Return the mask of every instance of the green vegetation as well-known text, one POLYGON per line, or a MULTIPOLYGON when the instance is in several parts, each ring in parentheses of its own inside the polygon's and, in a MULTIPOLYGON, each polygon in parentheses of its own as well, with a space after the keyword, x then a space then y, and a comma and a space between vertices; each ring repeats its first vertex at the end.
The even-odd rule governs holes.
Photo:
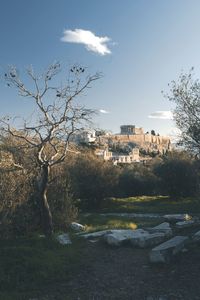
MULTIPOLYGON (((199 166, 199 161, 188 154, 184 152, 175 152, 169 153, 163 157, 154 159, 146 166, 140 164, 136 164, 124 166, 113 166, 112 163, 104 162, 95 156, 92 151, 80 148, 80 153, 75 155, 71 154, 62 164, 53 166, 48 188, 48 199, 54 222, 54 228, 56 231, 61 230, 68 230, 69 224, 79 218, 79 212, 133 212, 170 213, 172 209, 178 213, 183 212, 194 212, 199 211, 199 189, 200 185, 199 166), (159 197, 155 195, 164 195, 159 197)), ((0 234, 6 236, 11 234, 18 235, 25 235, 41 230, 40 215, 40 210, 38 206, 37 193, 34 192, 36 183, 34 179, 37 174, 32 168, 34 157, 32 153, 24 151, 19 157, 19 153, 13 145, 15 141, 7 140, 6 144, 9 154, 12 149, 13 160, 18 162, 26 168, 26 172, 21 170, 9 171, 5 169, 0 169, 0 183, 1 187, 0 202, 0 213, 1 225, 0 234)))
POLYGON ((138 213, 160 213, 164 214, 173 213, 189 213, 187 212, 196 213, 200 213, 200 201, 199 197, 194 197, 178 198, 171 198, 167 196, 136 196, 138 197, 118 198, 111 198, 107 199, 104 203, 104 207, 102 208, 102 212, 115 212, 138 213))
POLYGON ((200 202, 199 198, 187 198, 173 199, 166 196, 137 196, 139 197, 119 198, 109 198, 104 201, 104 205, 98 212, 94 212, 89 214, 80 214, 80 218, 79 220, 82 224, 86 226, 86 231, 90 232, 114 228, 123 229, 134 229, 143 227, 147 227, 156 225, 160 223, 160 219, 146 218, 140 218, 128 216, 106 215, 102 215, 99 213, 145 213, 156 213, 161 214, 190 213, 200 214, 200 202))
POLYGON ((103 216, 98 214, 92 213, 94 214, 86 215, 81 215, 80 220, 81 224, 85 225, 87 233, 88 232, 93 232, 102 230, 113 229, 133 229, 133 230, 138 228, 147 227, 155 225, 159 223, 159 221, 154 219, 136 218, 129 217, 111 216, 103 216))
POLYGON ((197 195, 199 191, 199 162, 191 157, 188 153, 184 152, 172 152, 167 155, 163 157, 163 162, 154 167, 154 172, 160 180, 160 188, 164 193, 173 197, 184 197, 197 195))
POLYGON ((60 287, 72 277, 81 267, 81 253, 86 244, 81 240, 73 239, 73 244, 66 247, 61 245, 57 242, 46 238, 32 237, 28 238, 21 238, 9 240, 1 240, 0 243, 0 299, 7 300, 24 300, 36 298, 41 295, 50 295, 52 288, 55 292, 55 286, 59 283, 60 287))
MULTIPOLYGON (((0 239, 0 299, 7 300, 23 300, 32 299, 46 295, 56 294, 57 299, 68 299, 66 294, 66 298, 63 298, 65 294, 64 288, 73 276, 77 276, 85 263, 86 265, 90 254, 87 250, 88 244, 86 240, 78 238, 71 232, 72 244, 67 246, 62 246, 55 239, 50 240, 35 234, 35 236, 29 237, 23 237, 8 239, 0 239)), ((142 228, 156 225, 160 223, 160 220, 154 219, 137 218, 113 216, 103 216, 98 213, 114 212, 143 213, 185 213, 192 212, 196 214, 200 212, 200 202, 198 198, 186 198, 175 200, 165 196, 137 196, 139 197, 119 198, 110 198, 104 201, 104 206, 96 213, 85 214, 81 213, 79 217, 79 221, 86 226, 86 231, 90 232, 112 228, 131 229, 142 228)), ((43 300, 49 298, 39 298, 43 300)))
MULTIPOLYGON (((158 213, 162 214, 177 213, 200 213, 199 184, 199 160, 184 153, 173 153, 154 159, 147 165, 138 164, 123 166, 115 166, 111 163, 104 162, 95 156, 92 150, 84 148, 75 149, 79 151, 78 155, 70 154, 63 163, 53 166, 48 185, 48 199, 53 218, 55 232, 69 232, 69 224, 73 221, 78 221, 85 226, 87 232, 108 229, 132 229, 150 227, 160 223, 160 219, 142 218, 133 218, 129 216, 101 215, 101 213, 158 213)), ((10 155, 10 161, 6 160, 7 165, 2 165, 0 169, 0 218, 1 222, 0 233, 0 299, 7 300, 50 299, 43 297, 51 294, 56 295, 57 299, 67 299, 67 293, 63 292, 70 280, 75 277, 90 259, 89 251, 91 244, 85 240, 80 239, 71 232, 72 245, 66 246, 61 245, 53 239, 38 237, 42 230, 40 219, 40 212, 35 185, 38 170, 33 152, 25 148, 21 148, 22 144, 11 138, 2 140, 0 151, 10 155), (16 168, 16 164, 23 166, 23 170, 16 168)))
POLYGON ((174 115, 173 113, 174 120, 178 129, 180 129, 181 135, 181 140, 178 142, 194 153, 199 157, 200 151, 200 121, 199 117, 200 101, 200 83, 199 79, 194 78, 193 67, 188 74, 181 73, 177 80, 173 80, 169 85, 170 89, 168 94, 165 95, 167 99, 175 104, 174 115))

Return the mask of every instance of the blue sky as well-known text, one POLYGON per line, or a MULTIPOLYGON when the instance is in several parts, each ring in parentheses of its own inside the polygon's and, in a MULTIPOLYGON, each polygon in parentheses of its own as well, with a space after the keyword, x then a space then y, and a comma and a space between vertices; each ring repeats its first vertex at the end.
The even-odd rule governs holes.
MULTIPOLYGON (((101 113, 94 120, 100 128, 109 129, 117 133, 121 124, 133 124, 144 127, 147 132, 152 129, 163 134, 168 134, 172 132, 174 126, 173 121, 166 119, 160 119, 161 113, 155 113, 156 118, 149 118, 148 116, 159 111, 169 111, 174 107, 161 95, 161 90, 168 91, 168 82, 177 78, 181 71, 187 71, 194 65, 196 77, 200 77, 200 1, 196 0, 122 0, 35 0, 0 0, 0 68, 2 73, 8 64, 15 64, 21 73, 31 63, 37 71, 41 71, 54 61, 58 60, 64 65, 79 63, 88 67, 91 73, 99 71, 104 74, 103 78, 95 83, 87 94, 87 107, 108 111, 109 113, 101 113), (80 43, 80 32, 74 31, 78 29, 90 32, 97 43, 101 41, 97 37, 106 37, 111 40, 103 43, 103 51, 112 53, 99 52, 98 45, 80 43), (68 30, 67 39, 76 39, 76 42, 63 42, 64 30, 68 30)), ((19 114, 26 115, 29 106, 24 99, 19 98, 13 90, 7 88, 2 81, 0 87, 0 96, 1 114, 19 114)))

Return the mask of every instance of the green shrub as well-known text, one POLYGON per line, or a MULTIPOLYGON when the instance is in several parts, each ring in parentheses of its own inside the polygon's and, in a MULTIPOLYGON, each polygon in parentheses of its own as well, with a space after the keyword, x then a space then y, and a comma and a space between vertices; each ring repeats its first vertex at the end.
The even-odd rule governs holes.
POLYGON ((177 152, 172 152, 167 155, 163 160, 163 162, 155 167, 155 173, 160 179, 160 190, 164 193, 171 196, 178 197, 183 197, 192 196, 196 195, 199 191, 199 181, 198 170, 196 162, 194 159, 184 152, 185 153, 177 152))

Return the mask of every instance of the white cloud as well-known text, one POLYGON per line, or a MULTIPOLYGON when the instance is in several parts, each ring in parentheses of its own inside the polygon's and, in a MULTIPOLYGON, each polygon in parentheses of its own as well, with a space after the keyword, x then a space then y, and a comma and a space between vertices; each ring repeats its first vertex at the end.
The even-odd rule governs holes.
POLYGON ((99 112, 105 114, 109 114, 109 112, 103 109, 99 109, 99 112))
POLYGON ((101 55, 111 54, 111 50, 108 47, 106 43, 110 41, 110 38, 106 37, 108 36, 103 37, 99 37, 97 36, 92 32, 88 30, 78 29, 74 29, 76 30, 64 30, 63 34, 64 34, 62 38, 61 37, 61 41, 65 42, 76 43, 84 44, 87 50, 92 51, 101 55))
POLYGON ((161 119, 165 119, 172 120, 173 118, 173 113, 170 111, 156 111, 152 113, 148 116, 148 118, 161 119))

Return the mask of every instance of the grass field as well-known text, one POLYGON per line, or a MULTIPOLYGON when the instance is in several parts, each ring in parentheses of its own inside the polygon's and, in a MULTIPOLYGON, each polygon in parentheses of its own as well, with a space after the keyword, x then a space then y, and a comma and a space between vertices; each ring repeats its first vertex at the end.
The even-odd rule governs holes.
POLYGON ((80 215, 79 222, 85 226, 87 231, 89 232, 114 228, 128 229, 134 229, 143 227, 147 227, 159 224, 162 221, 158 219, 140 218, 127 217, 113 216, 103 216, 99 213, 148 213, 168 214, 179 213, 190 214, 188 213, 200 214, 200 199, 195 198, 195 199, 190 198, 178 199, 171 199, 166 196, 138 196, 140 197, 118 198, 113 198, 105 199, 101 207, 98 211, 92 212, 89 214, 81 213, 80 215))
POLYGON ((87 232, 91 232, 109 229, 134 229, 153 226, 159 224, 160 220, 156 219, 136 218, 129 217, 123 216, 125 217, 115 216, 102 216, 96 213, 92 213, 94 214, 80 216, 80 223, 84 225, 87 232))
POLYGON ((160 213, 164 214, 173 213, 200 213, 200 198, 191 198, 173 199, 166 196, 136 196, 138 197, 120 198, 111 198, 104 200, 101 210, 101 212, 116 212, 139 213, 160 213))
POLYGON ((51 294, 59 282, 60 287, 76 273, 78 273, 81 266, 81 253, 84 247, 86 247, 86 243, 82 240, 73 239, 73 244, 66 247, 61 245, 56 240, 49 240, 45 238, 33 237, 28 238, 20 238, 9 240, 0 240, 0 299, 3 300, 21 300, 36 299, 42 294, 51 294))

